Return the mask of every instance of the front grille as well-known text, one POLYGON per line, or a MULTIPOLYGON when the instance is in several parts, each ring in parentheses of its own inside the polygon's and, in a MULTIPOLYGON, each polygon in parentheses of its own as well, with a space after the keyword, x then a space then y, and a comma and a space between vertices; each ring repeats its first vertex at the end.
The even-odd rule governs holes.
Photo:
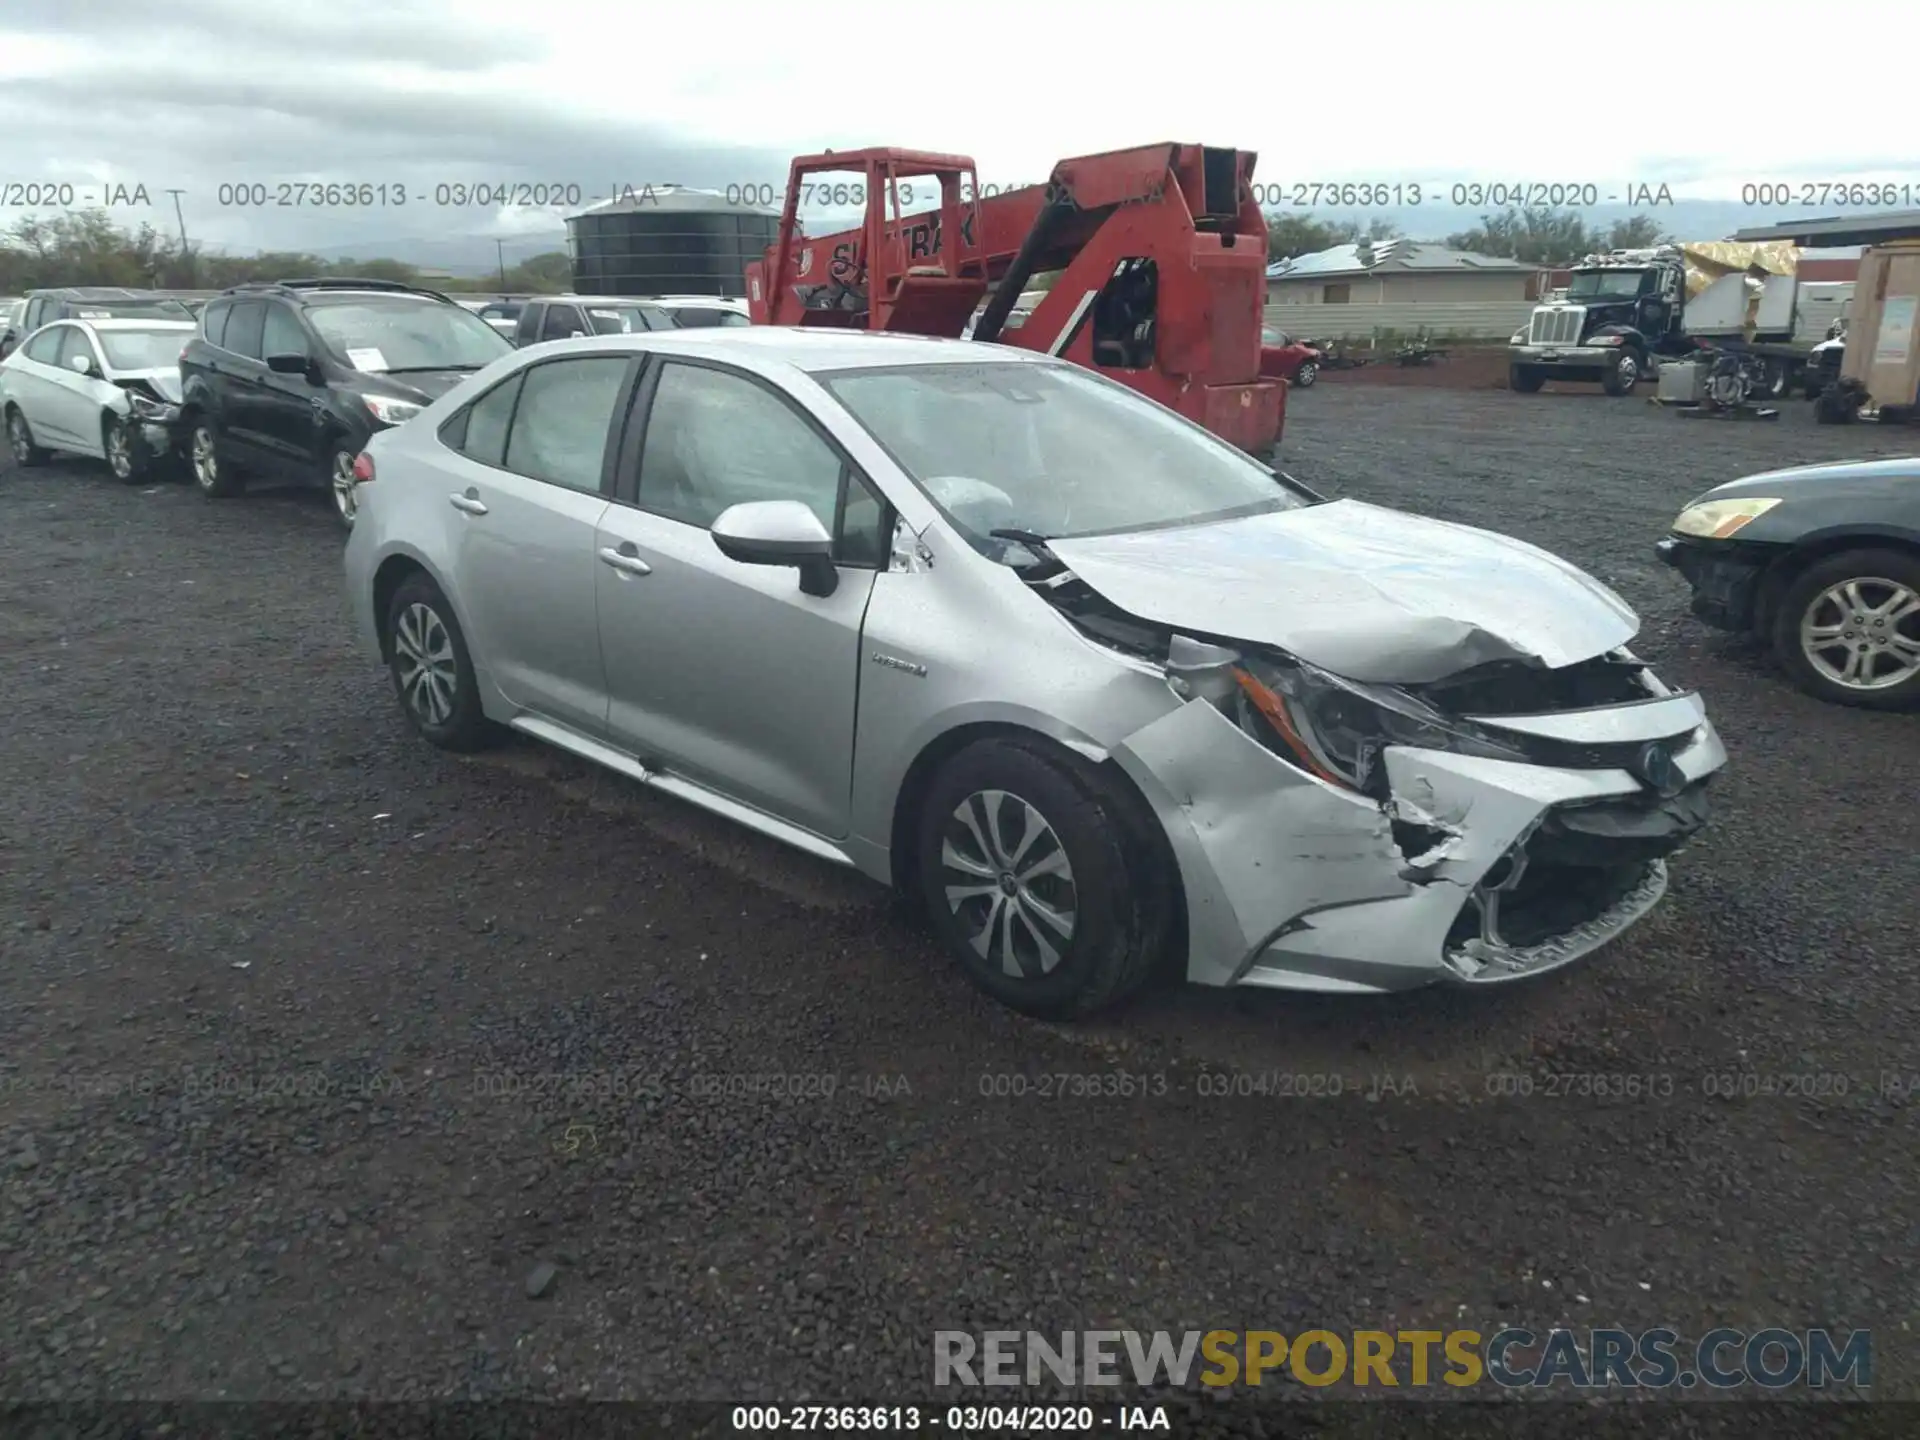
POLYGON ((1585 310, 1580 308, 1536 310, 1531 320, 1530 343, 1536 345, 1574 344, 1579 341, 1585 310))
POLYGON ((1501 893, 1497 911, 1497 937, 1489 934, 1476 904, 1467 904, 1448 937, 1449 949, 1476 937, 1518 948, 1537 946, 1601 918, 1646 879, 1650 870, 1646 862, 1600 867, 1586 867, 1530 862, 1514 889, 1501 893))

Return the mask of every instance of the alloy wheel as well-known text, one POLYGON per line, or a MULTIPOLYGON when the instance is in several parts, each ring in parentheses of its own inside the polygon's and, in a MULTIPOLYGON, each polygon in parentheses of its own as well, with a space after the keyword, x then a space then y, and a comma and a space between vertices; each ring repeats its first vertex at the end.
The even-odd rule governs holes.
POLYGON ((453 716, 458 679, 458 666, 450 634, 438 613, 429 605, 415 602, 402 611, 395 626, 394 647, 399 685, 403 699, 422 723, 434 727, 444 726, 453 716))
POLYGON ((1038 810, 1021 798, 1001 789, 973 792, 954 809, 941 833, 941 863, 946 901, 974 952, 1012 977, 1033 978, 1047 974, 1059 964, 1072 939, 1078 912, 1072 865, 1057 835, 1038 810))
POLYGON ((23 415, 16 411, 10 418, 8 427, 10 447, 16 464, 24 468, 29 463, 32 450, 31 435, 23 415))
POLYGON ((108 427, 106 438, 106 457, 113 475, 118 479, 125 481, 131 477, 133 470, 133 460, 130 437, 126 427, 121 424, 113 424, 108 427))
POLYGON ((1626 387, 1630 387, 1639 381, 1639 366, 1633 355, 1622 355, 1618 361, 1617 372, 1621 384, 1626 387))
POLYGON ((354 456, 343 450, 333 455, 330 471, 330 487, 337 512, 344 523, 349 527, 353 525, 357 516, 357 482, 353 472, 354 456))
POLYGON ((218 460, 213 433, 207 425, 199 425, 193 430, 190 445, 190 462, 196 482, 203 490, 212 491, 219 483, 218 460))
POLYGON ((1887 578, 1862 576, 1835 584, 1820 593, 1801 615, 1800 641, 1803 654, 1816 672, 1842 688, 1863 691, 1881 691, 1907 682, 1920 670, 1920 595, 1906 585, 1887 578))

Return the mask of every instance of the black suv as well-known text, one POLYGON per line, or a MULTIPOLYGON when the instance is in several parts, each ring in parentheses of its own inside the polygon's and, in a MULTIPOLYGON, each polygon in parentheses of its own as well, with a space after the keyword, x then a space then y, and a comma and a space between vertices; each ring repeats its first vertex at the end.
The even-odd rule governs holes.
POLYGON ((208 303, 181 357, 183 420, 194 481, 211 498, 239 494, 252 474, 266 480, 328 487, 342 521, 351 528, 355 512, 353 461, 374 432, 404 422, 471 374, 513 350, 510 342, 477 316, 442 294, 398 283, 344 278, 249 283, 231 288, 208 303))
POLYGON ((10 322, 0 336, 0 359, 12 351, 21 341, 45 325, 61 319, 110 318, 192 320, 195 315, 185 302, 163 291, 127 289, 116 287, 67 287, 31 291, 25 298, 18 322, 10 322))
POLYGON ((679 328, 670 313, 648 302, 620 297, 568 296, 528 298, 519 310, 513 343, 518 346, 597 334, 619 334, 679 328))

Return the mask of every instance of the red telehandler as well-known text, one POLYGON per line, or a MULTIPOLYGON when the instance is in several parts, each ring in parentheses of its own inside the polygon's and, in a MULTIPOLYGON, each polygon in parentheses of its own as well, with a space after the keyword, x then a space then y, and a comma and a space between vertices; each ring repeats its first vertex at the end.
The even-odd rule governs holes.
POLYGON ((1057 355, 1121 381, 1251 453, 1266 454, 1280 439, 1286 384, 1260 378, 1267 229, 1252 193, 1253 152, 1165 143, 1060 161, 1047 182, 982 198, 970 157, 891 148, 830 152, 793 160, 777 243, 746 271, 753 323, 850 328, 961 338, 985 301, 970 338, 1057 355), (811 176, 860 174, 866 214, 861 227, 821 237, 802 237, 796 213, 811 176), (1006 324, 1025 286, 1038 274, 1058 271, 1053 285, 1020 326, 1006 324), (906 213, 929 179, 938 185, 939 208, 906 213))

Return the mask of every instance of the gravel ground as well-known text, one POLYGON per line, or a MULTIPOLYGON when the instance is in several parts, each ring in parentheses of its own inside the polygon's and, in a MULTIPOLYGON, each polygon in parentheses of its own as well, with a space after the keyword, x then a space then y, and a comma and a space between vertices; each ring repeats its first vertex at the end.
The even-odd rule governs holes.
POLYGON ((1916 1111, 1882 1076, 1919 1084, 1915 855, 1920 839, 1915 719, 1842 712, 1800 697, 1745 647, 1684 620, 1684 590, 1650 548, 1684 500, 1717 481, 1778 464, 1913 449, 1912 433, 1816 427, 1797 404, 1777 426, 1704 424, 1606 397, 1327 386, 1294 397, 1284 463, 1316 487, 1511 531, 1578 559, 1642 607, 1642 647, 1672 681, 1703 688, 1732 753, 1715 830, 1678 863, 1670 902, 1632 936, 1586 964, 1513 993, 1345 1001, 1181 991, 1080 1029, 1031 1024, 982 999, 864 884, 531 745, 458 761, 408 735, 379 673, 348 645, 335 530, 318 497, 268 495, 212 506, 179 484, 127 491, 87 464, 0 475, 0 1397, 928 1399, 934 1329, 1676 1326, 1872 1326, 1878 1398, 1914 1398, 1916 1111), (983 1096, 993 1078, 1119 1069, 1166 1093, 1073 1099, 983 1096), (1226 1070, 1338 1076, 1341 1098, 1209 1097, 1196 1077, 1226 1070), (696 1099, 697 1075, 836 1077, 832 1097, 696 1099), (1845 1095, 1711 1097, 1711 1076, 1738 1070, 1757 1077, 1840 1076, 1845 1095), (1660 1098, 1596 1098, 1554 1075, 1644 1076, 1660 1098), (1506 1071, 1537 1077, 1530 1098, 1490 1095, 1506 1071))

